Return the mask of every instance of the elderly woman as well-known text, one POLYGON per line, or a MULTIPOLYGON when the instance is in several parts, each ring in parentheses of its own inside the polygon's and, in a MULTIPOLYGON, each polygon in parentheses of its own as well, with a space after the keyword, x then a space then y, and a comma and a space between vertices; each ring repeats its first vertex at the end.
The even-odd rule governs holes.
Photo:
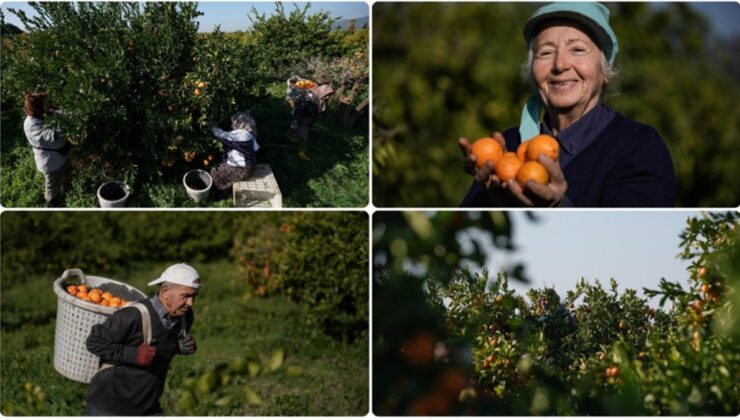
POLYGON ((674 205, 675 181, 672 161, 667 146, 654 128, 629 119, 607 107, 601 100, 605 89, 614 77, 614 62, 619 48, 617 38, 609 24, 609 10, 599 3, 553 3, 537 10, 524 26, 524 35, 528 48, 528 60, 524 70, 535 86, 535 92, 528 100, 523 111, 520 126, 494 135, 506 150, 514 152, 521 143, 539 134, 549 134, 557 139, 560 149, 558 162, 540 154, 538 160, 549 171, 550 179, 546 185, 530 181, 523 188, 514 180, 502 183, 493 171, 490 162, 476 170, 476 158, 467 139, 460 139, 459 144, 466 158, 466 171, 476 179, 460 206, 467 207, 515 206, 610 207, 669 207, 674 205), (539 119, 544 108, 544 117, 539 119))
POLYGON ((256 152, 260 149, 257 140, 257 131, 256 122, 252 114, 247 111, 234 113, 231 117, 232 125, 232 131, 225 131, 217 127, 211 127, 212 134, 224 145, 224 155, 221 163, 211 170, 211 175, 216 188, 221 191, 225 191, 231 188, 235 182, 245 181, 250 177, 256 168, 256 152))
POLYGON ((44 174, 44 198, 48 207, 64 207, 64 195, 71 178, 71 165, 67 155, 71 147, 70 143, 65 139, 60 130, 46 124, 45 117, 50 114, 61 114, 61 112, 52 108, 45 93, 31 93, 24 96, 24 111, 26 115, 23 126, 26 137, 33 150, 37 170, 44 174))

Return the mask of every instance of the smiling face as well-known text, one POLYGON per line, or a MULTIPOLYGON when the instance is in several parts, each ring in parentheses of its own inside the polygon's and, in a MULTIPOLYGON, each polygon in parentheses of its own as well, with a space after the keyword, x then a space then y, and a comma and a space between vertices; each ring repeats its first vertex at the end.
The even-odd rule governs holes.
POLYGON ((549 22, 532 41, 531 47, 533 52, 532 67, 532 75, 540 95, 551 114, 581 117, 598 103, 602 88, 606 81, 602 64, 602 52, 582 28, 573 22, 556 20, 549 22))
POLYGON ((159 296, 160 300, 170 315, 175 316, 181 316, 188 312, 192 307, 195 299, 198 293, 197 289, 191 287, 170 283, 166 283, 161 286, 159 296))

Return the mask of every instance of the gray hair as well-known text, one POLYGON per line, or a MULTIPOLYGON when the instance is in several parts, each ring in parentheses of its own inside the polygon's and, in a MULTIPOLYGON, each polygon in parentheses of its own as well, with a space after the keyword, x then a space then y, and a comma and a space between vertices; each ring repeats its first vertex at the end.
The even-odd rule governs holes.
POLYGON ((242 112, 237 112, 231 116, 232 125, 232 129, 237 130, 242 129, 250 132, 253 136, 257 137, 257 131, 256 122, 253 116, 247 111, 242 112))
MULTIPOLYGON (((603 94, 607 91, 607 87, 614 81, 619 72, 607 59, 603 50, 600 50, 601 60, 601 68, 604 79, 604 83, 601 88, 601 94, 603 94)), ((533 88, 536 88, 532 67, 534 58, 534 54, 533 43, 529 47, 526 61, 522 66, 521 74, 523 79, 533 88)))

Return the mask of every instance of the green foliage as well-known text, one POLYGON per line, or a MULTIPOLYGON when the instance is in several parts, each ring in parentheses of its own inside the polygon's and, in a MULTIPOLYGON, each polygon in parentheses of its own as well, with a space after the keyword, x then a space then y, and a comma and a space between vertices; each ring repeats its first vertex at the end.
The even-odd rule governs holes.
POLYGON ((29 30, 28 34, 10 37, 4 73, 4 97, 22 98, 23 92, 43 91, 48 93, 53 104, 64 111, 64 115, 50 122, 59 126, 75 147, 76 176, 86 188, 96 188, 101 179, 121 178, 136 188, 144 182, 159 177, 185 151, 203 152, 206 144, 215 142, 207 131, 210 124, 219 122, 245 102, 246 86, 254 83, 255 77, 239 43, 226 41, 218 29, 209 37, 198 37, 196 18, 201 15, 195 3, 83 3, 33 3, 37 17, 29 18, 21 11, 13 11, 29 30))
POLYGON ((633 289, 618 293, 616 281, 612 280, 608 289, 582 280, 562 298, 552 289, 531 289, 526 299, 509 289, 507 277, 501 274, 491 281, 486 271, 476 275, 464 270, 446 279, 414 279, 402 276, 390 278, 376 276, 377 300, 374 304, 374 324, 380 328, 374 337, 375 410, 379 414, 444 415, 456 414, 527 415, 735 415, 740 405, 740 391, 732 373, 740 370, 740 347, 734 327, 738 319, 736 279, 738 214, 729 213, 690 218, 681 237, 684 249, 679 256, 689 261, 690 286, 688 292, 664 280, 659 291, 644 290, 648 296, 666 295, 671 306, 666 310, 652 308, 633 289), (441 378, 445 369, 470 370, 451 395, 444 392, 447 384, 441 378), (389 292, 402 296, 407 307, 395 309, 400 304, 389 292), (392 320, 405 319, 394 332, 392 320), (422 380, 429 386, 418 386, 422 380))
MULTIPOLYGON (((472 180, 462 169, 462 159, 457 144, 458 138, 465 137, 471 140, 518 125, 522 107, 531 90, 519 74, 527 56, 521 27, 539 5, 504 3, 438 3, 434 4, 378 3, 373 10, 374 139, 373 144, 374 204, 385 207, 446 207, 458 205, 472 180)), ((635 3, 609 4, 612 25, 620 41, 620 50, 616 64, 621 73, 604 99, 608 105, 625 116, 655 127, 667 143, 673 159, 677 178, 677 205, 687 207, 736 207, 740 183, 733 171, 739 165, 735 150, 740 117, 731 111, 740 88, 732 66, 732 43, 715 39, 710 35, 708 22, 687 4, 674 4, 658 7, 635 3)))
MULTIPOLYGON (((198 352, 191 356, 178 356, 172 361, 161 403, 166 415, 186 415, 191 412, 200 416, 318 415, 359 416, 368 412, 368 343, 365 339, 349 345, 306 329, 303 323, 305 307, 286 298, 245 299, 239 274, 232 263, 225 261, 210 262, 196 265, 204 280, 204 288, 193 308, 196 321, 192 331, 198 342, 198 352), (255 361, 261 366, 267 366, 279 348, 284 350, 284 361, 271 373, 267 367, 255 375, 248 374, 244 361, 255 361), (182 401, 187 390, 198 386, 201 376, 213 376, 214 382, 208 379, 201 381, 213 387, 209 393, 196 393, 197 405, 188 408, 182 401), (244 392, 248 385, 260 399, 261 405, 250 405, 244 392)), ((49 276, 38 272, 25 276, 22 282, 10 282, 3 263, 2 274, 2 328, 0 332, 3 344, 0 360, 2 395, 0 405, 3 415, 77 416, 85 414, 87 386, 64 378, 53 367, 56 302, 49 276)), ((146 262, 126 269, 118 267, 105 276, 123 280, 140 289, 153 292, 146 284, 161 273, 163 264, 146 262)))
POLYGON ((123 213, 81 212, 48 213, 44 212, 5 212, 0 220, 2 228, 2 256, 3 274, 9 276, 2 281, 13 283, 22 282, 24 277, 32 273, 52 273, 57 276, 66 268, 78 267, 89 273, 104 272, 118 266, 126 266, 136 260, 159 261, 203 261, 226 256, 233 239, 232 224, 247 217, 224 213, 177 213, 127 212, 123 213))
MULTIPOLYGON (((290 109, 285 102, 285 80, 259 70, 271 66, 273 56, 304 69, 306 56, 330 63, 327 82, 340 83, 342 73, 352 73, 350 102, 366 99, 368 90, 367 30, 351 34, 330 30, 332 21, 326 13, 308 14, 309 5, 286 16, 278 3, 279 17, 256 16, 255 30, 245 34, 223 34, 218 27, 212 33, 198 34, 197 3, 31 3, 39 17, 29 18, 21 11, 12 10, 29 30, 23 34, 3 33, 2 89, 2 195, 4 205, 33 207, 44 205, 39 194, 39 174, 31 174, 30 150, 21 131, 23 92, 46 91, 53 104, 65 111, 63 116, 47 120, 59 128, 74 145, 70 156, 75 172, 65 204, 72 207, 96 207, 95 193, 100 184, 111 179, 123 180, 134 190, 127 204, 133 207, 195 207, 182 188, 182 176, 188 169, 209 169, 208 155, 218 156, 223 147, 208 130, 213 124, 229 129, 231 113, 249 108, 258 122, 260 150, 258 163, 269 162, 280 184, 286 207, 362 207, 368 202, 368 124, 349 130, 342 127, 337 110, 332 109, 315 125, 312 137, 317 139, 302 150, 312 160, 300 161, 298 146, 289 142, 290 109), (296 172, 306 175, 296 178, 296 172)), ((220 196, 200 205, 215 207, 229 206, 230 197, 220 196)))
POLYGON ((342 53, 342 33, 332 30, 332 24, 337 20, 331 18, 328 12, 309 13, 310 4, 306 4, 301 10, 296 4, 293 10, 287 15, 281 2, 276 2, 276 13, 269 17, 253 8, 249 16, 252 25, 250 41, 253 45, 260 74, 274 80, 285 80, 290 77, 294 65, 310 57, 323 57, 329 59, 337 57, 342 53))
MULTIPOLYGON (((461 269, 472 263, 481 266, 486 262, 487 255, 486 250, 487 246, 508 250, 516 249, 512 234, 514 227, 508 212, 378 212, 374 216, 373 254, 374 265, 380 269, 384 269, 396 275, 404 273, 419 277, 431 276, 442 279, 448 278, 455 269, 461 269)), ((528 281, 523 264, 512 264, 508 271, 511 276, 524 282, 528 281)), ((532 220, 537 220, 532 213, 524 213, 532 220)))
POLYGON ((351 213, 301 213, 286 217, 262 215, 262 224, 245 224, 237 234, 232 252, 239 264, 245 280, 259 295, 277 292, 309 306, 306 321, 309 325, 318 326, 332 336, 352 341, 366 334, 368 313, 365 304, 369 296, 369 287, 367 283, 368 253, 366 241, 368 233, 366 215, 351 213))

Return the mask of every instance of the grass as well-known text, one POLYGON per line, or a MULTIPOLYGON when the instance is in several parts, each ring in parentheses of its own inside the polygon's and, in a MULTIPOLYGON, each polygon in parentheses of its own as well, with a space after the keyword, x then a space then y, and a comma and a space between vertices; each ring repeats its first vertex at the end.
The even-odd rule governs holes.
MULTIPOLYGON (((281 191, 284 207, 346 207, 363 208, 369 203, 369 152, 368 137, 369 125, 367 119, 359 119, 355 127, 349 130, 342 128, 335 104, 313 124, 309 141, 304 145, 291 141, 288 134, 290 127, 290 109, 284 100, 285 88, 283 83, 274 83, 268 91, 268 95, 249 107, 258 124, 258 141, 261 147, 257 162, 270 164, 281 191)), ((35 168, 32 151, 22 132, 22 121, 14 121, 3 117, 2 156, 0 163, 0 202, 6 207, 43 207, 43 176, 35 168)), ((128 207, 190 208, 195 207, 233 207, 233 200, 230 194, 212 194, 206 203, 196 203, 188 197, 182 184, 182 172, 162 176, 152 182, 137 186, 127 202, 128 207)), ((84 183, 75 178, 67 195, 67 207, 97 207, 97 182, 84 183)))
MULTIPOLYGON (((194 307, 196 322, 192 331, 198 342, 198 352, 192 356, 177 356, 173 361, 161 402, 166 415, 259 415, 362 416, 368 413, 369 380, 368 373, 368 340, 364 339, 352 344, 339 343, 305 326, 305 307, 281 297, 258 298, 250 296, 240 280, 236 267, 229 261, 197 265, 205 286, 194 307), (252 377, 245 371, 235 373, 215 387, 197 395, 198 403, 191 411, 183 411, 181 403, 187 384, 234 361, 249 355, 265 363, 278 348, 284 350, 285 360, 275 372, 268 372, 264 366, 258 375, 252 377), (261 400, 260 405, 249 405, 244 387, 252 388, 261 400)), ((1 380, 2 398, 0 406, 4 415, 78 416, 85 413, 87 386, 67 379, 53 369, 56 298, 50 283, 58 274, 41 274, 29 277, 22 282, 13 282, 2 276, 1 380)), ((145 284, 157 276, 167 264, 155 263, 140 263, 120 272, 94 274, 125 281, 150 294, 155 290, 145 284)))

